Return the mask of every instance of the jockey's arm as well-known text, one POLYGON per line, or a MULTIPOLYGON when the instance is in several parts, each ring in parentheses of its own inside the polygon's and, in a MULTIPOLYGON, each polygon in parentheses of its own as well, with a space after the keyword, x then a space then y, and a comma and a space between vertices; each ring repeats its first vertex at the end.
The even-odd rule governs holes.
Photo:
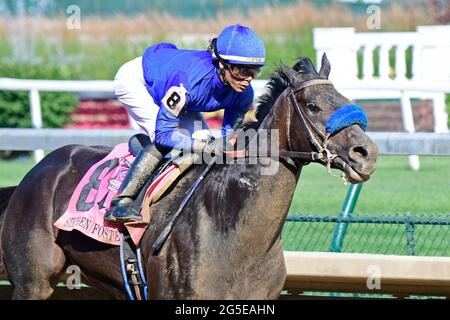
POLYGON ((180 124, 180 118, 174 115, 170 112, 163 106, 161 106, 156 120, 155 141, 156 145, 161 146, 165 148, 172 149, 176 147, 178 149, 189 150, 193 150, 194 139, 190 136, 189 132, 183 133, 181 129, 179 128, 180 124))

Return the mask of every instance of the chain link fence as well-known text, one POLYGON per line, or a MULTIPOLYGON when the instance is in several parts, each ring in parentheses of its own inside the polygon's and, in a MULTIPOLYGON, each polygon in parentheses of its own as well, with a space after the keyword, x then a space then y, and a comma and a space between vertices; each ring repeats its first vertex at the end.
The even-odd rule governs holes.
POLYGON ((406 213, 386 213, 375 216, 358 215, 356 214, 349 218, 340 218, 336 216, 293 214, 289 215, 285 224, 282 234, 284 249, 290 251, 312 251, 325 252, 336 251, 333 246, 337 227, 345 229, 339 252, 425 256, 450 256, 450 214, 436 214, 410 215, 406 213))

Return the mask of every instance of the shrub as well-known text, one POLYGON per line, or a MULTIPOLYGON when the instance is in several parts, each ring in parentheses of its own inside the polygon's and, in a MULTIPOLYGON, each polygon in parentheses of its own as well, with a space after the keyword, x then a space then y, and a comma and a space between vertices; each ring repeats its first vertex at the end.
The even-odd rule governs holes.
POLYGON ((450 94, 447 94, 446 97, 447 112, 448 114, 448 125, 450 128, 450 94))
MULTIPOLYGON (((32 79, 73 79, 74 75, 69 70, 67 66, 54 63, 11 62, 0 64, 0 73, 1 77, 21 78, 32 79)), ((31 127, 31 121, 29 95, 29 91, 0 91, 0 127, 31 127)), ((78 99, 76 95, 71 93, 58 93, 40 92, 43 122, 43 126, 49 128, 56 128, 61 127, 69 121, 69 113, 76 109, 78 103, 78 99)))

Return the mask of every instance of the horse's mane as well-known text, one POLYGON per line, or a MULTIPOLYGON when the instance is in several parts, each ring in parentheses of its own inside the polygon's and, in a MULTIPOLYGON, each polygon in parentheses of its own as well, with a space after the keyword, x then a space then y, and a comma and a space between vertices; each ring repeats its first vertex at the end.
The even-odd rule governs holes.
MULTIPOLYGON (((265 88, 265 93, 256 100, 255 107, 255 117, 257 121, 244 124, 243 129, 246 130, 250 128, 255 129, 259 128, 260 125, 265 117, 267 116, 275 102, 283 92, 293 81, 290 70, 291 68, 281 63, 272 74, 265 88)), ((319 77, 319 73, 316 71, 312 62, 309 58, 303 57, 298 58, 292 69, 296 71, 300 74, 311 74, 316 77, 319 77)))
POLYGON ((7 206, 12 195, 16 188, 15 185, 14 187, 0 188, 0 215, 1 215, 3 211, 7 206))

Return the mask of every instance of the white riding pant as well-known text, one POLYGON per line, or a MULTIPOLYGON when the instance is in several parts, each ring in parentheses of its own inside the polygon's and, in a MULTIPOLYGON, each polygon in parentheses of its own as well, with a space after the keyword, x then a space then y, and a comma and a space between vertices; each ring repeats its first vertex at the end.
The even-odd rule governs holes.
MULTIPOLYGON (((128 62, 121 66, 116 75, 114 81, 114 89, 118 100, 125 105, 127 110, 132 127, 137 130, 142 131, 148 135, 153 142, 155 138, 156 120, 159 110, 159 106, 155 104, 153 99, 146 87, 143 72, 142 61, 142 57, 138 57, 128 62)), ((188 130, 192 134, 196 131, 208 128, 206 123, 201 113, 189 113, 184 115, 180 123, 180 128, 188 130)))

